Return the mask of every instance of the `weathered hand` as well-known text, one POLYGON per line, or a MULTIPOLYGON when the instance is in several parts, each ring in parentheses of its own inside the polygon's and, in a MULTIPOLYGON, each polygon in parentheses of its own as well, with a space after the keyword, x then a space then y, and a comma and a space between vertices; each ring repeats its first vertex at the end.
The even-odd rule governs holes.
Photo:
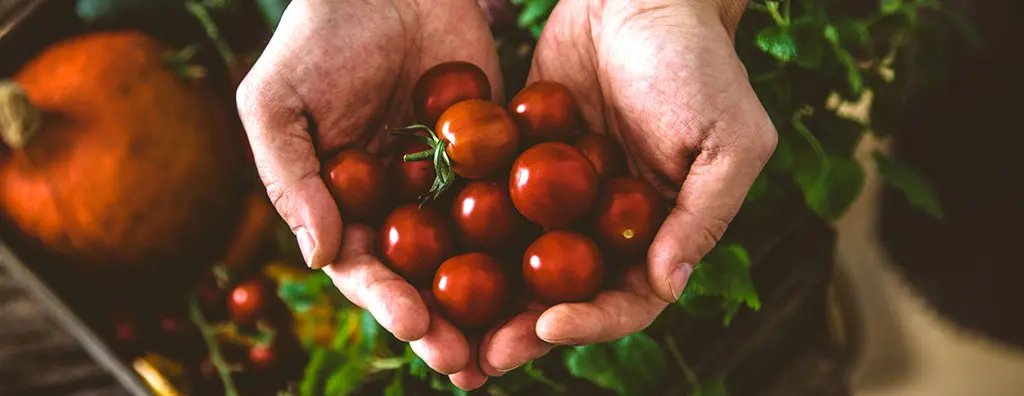
POLYGON ((306 263, 314 269, 324 268, 347 299, 371 312, 381 325, 400 339, 408 341, 429 366, 442 373, 457 373, 452 379, 461 385, 482 384, 485 379, 470 353, 473 348, 462 333, 444 319, 429 310, 417 290, 373 256, 374 231, 365 225, 345 224, 320 174, 321 161, 345 147, 362 147, 376 153, 386 153, 390 142, 384 132, 385 125, 396 126, 410 124, 410 93, 417 78, 428 68, 443 61, 462 60, 476 64, 487 73, 495 97, 501 97, 498 61, 490 33, 476 2, 469 0, 377 0, 340 2, 304 0, 291 2, 271 42, 238 90, 239 113, 246 128, 261 178, 275 206, 296 235, 306 263))
POLYGON ((601 292, 592 302, 563 304, 522 314, 485 336, 481 345, 481 364, 486 374, 497 375, 548 352, 552 344, 586 344, 613 340, 646 328, 668 304, 678 299, 695 265, 717 242, 738 210, 749 187, 774 150, 776 139, 774 128, 748 82, 747 75, 734 50, 732 34, 746 1, 600 0, 562 0, 551 15, 536 50, 530 80, 551 80, 563 83, 573 92, 591 132, 612 134, 623 146, 633 173, 648 180, 675 204, 650 248, 646 265, 632 265, 618 289, 601 292))

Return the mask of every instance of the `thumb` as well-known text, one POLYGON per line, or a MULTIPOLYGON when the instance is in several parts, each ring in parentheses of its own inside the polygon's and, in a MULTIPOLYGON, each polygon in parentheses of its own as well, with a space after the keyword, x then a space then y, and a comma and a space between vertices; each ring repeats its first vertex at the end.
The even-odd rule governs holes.
POLYGON ((648 252, 649 280, 654 291, 660 298, 670 303, 678 300, 690 275, 701 258, 715 246, 738 211, 753 181, 775 148, 776 134, 765 114, 759 128, 749 129, 743 128, 743 139, 734 139, 729 137, 740 135, 740 131, 714 130, 718 137, 712 140, 741 141, 746 143, 716 147, 712 142, 696 156, 683 183, 674 207, 660 229, 648 252))
POLYGON ((342 229, 342 221, 336 205, 320 175, 320 163, 316 155, 301 101, 297 94, 281 80, 273 78, 275 74, 264 68, 258 63, 238 88, 237 97, 239 114, 245 128, 259 174, 275 207, 294 233, 306 264, 313 269, 318 269, 330 264, 339 251, 342 229))

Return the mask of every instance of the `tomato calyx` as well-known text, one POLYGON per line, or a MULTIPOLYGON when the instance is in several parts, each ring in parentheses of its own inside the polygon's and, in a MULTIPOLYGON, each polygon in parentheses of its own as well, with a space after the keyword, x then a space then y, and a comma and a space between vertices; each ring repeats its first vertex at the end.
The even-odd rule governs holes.
POLYGON ((403 155, 403 162, 424 161, 429 160, 433 163, 436 175, 430 190, 420 198, 423 203, 440 197, 445 191, 451 187, 455 180, 455 174, 452 167, 452 163, 447 151, 448 141, 439 138, 431 127, 421 124, 414 124, 402 128, 394 129, 389 132, 394 135, 414 137, 421 139, 430 147, 423 151, 403 155), (419 130, 425 130, 426 134, 418 133, 419 130))

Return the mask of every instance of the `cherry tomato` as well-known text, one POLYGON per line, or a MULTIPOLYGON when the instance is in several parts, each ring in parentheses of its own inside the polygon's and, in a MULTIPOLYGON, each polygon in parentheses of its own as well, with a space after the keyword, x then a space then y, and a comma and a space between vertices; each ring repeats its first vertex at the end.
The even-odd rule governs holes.
POLYGON ((277 363, 277 356, 271 344, 257 344, 249 349, 248 357, 250 367, 255 371, 264 373, 273 371, 277 363))
POLYGON ((641 179, 630 177, 617 177, 605 181, 601 187, 601 192, 595 207, 595 235, 602 245, 619 254, 627 256, 639 256, 646 252, 661 224, 667 215, 667 206, 653 186, 641 179))
POLYGON ((624 154, 620 146, 609 136, 604 134, 589 133, 581 136, 574 141, 573 145, 579 149, 590 161, 594 167, 598 177, 603 179, 609 177, 625 174, 626 167, 624 154))
POLYGON ((531 244, 526 250, 523 257, 522 266, 524 281, 539 300, 552 304, 585 301, 593 297, 601 286, 604 274, 604 260, 597 246, 590 238, 578 233, 558 230, 546 233, 531 244))
POLYGON ((472 99, 457 103, 444 112, 439 119, 436 130, 447 143, 446 151, 452 163, 452 168, 455 173, 469 179, 478 179, 496 176, 506 170, 516 154, 519 142, 519 134, 514 122, 508 113, 502 108, 494 103, 476 99, 472 99))
POLYGON ((577 149, 565 143, 551 142, 535 145, 521 154, 512 167, 510 181, 510 194, 513 204, 527 219, 548 229, 565 227, 586 214, 590 209, 596 197, 598 180, 594 168, 586 157, 577 149))
POLYGON ((475 181, 466 185, 455 199, 451 208, 453 223, 464 241, 470 246, 491 251, 504 249, 513 245, 517 238, 523 235, 527 230, 528 225, 512 204, 507 188, 507 183, 501 183, 493 181, 475 181))
POLYGON ((390 183, 391 190, 398 202, 406 203, 416 201, 429 191, 436 176, 433 163, 429 161, 403 161, 402 155, 421 152, 430 148, 424 143, 418 142, 407 144, 392 158, 389 171, 390 183))
POLYGON ((509 109, 520 128, 525 143, 530 144, 552 141, 569 141, 581 132, 578 109, 576 103, 567 87, 557 82, 545 81, 537 81, 527 86, 514 97, 509 105, 509 109))
POLYGON ((378 216, 386 198, 385 171, 377 158, 364 151, 355 149, 348 149, 340 152, 331 159, 323 169, 323 176, 338 205, 344 220, 366 220, 378 216))
POLYGON ((228 305, 228 309, 231 320, 236 323, 244 325, 250 325, 256 322, 256 320, 264 316, 271 308, 276 294, 274 284, 268 279, 257 277, 240 283, 233 288, 229 296, 228 305))
POLYGON ((455 61, 438 64, 426 71, 419 79, 414 87, 412 96, 414 111, 418 121, 428 125, 434 125, 442 113, 454 104, 467 99, 476 99, 491 100, 491 89, 486 75, 479 67, 467 62, 455 61))
POLYGON ((458 325, 470 328, 482 327, 493 323, 501 313, 507 300, 507 283, 497 261, 484 253, 468 253, 450 258, 441 265, 434 278, 433 289, 434 298, 445 314, 458 325))
POLYGON ((380 257, 387 265, 401 275, 414 282, 428 281, 438 267, 453 252, 453 241, 450 230, 445 218, 435 209, 428 207, 419 207, 415 204, 406 204, 395 209, 386 218, 381 228, 378 240, 380 257))

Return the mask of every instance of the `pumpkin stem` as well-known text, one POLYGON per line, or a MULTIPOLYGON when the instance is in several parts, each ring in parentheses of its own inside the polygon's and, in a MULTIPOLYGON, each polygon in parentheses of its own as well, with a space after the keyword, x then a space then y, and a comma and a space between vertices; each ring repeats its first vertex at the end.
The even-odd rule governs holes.
POLYGON ((0 80, 0 139, 9 147, 13 149, 21 149, 37 133, 41 120, 41 112, 30 103, 24 90, 14 82, 9 80, 0 80))

